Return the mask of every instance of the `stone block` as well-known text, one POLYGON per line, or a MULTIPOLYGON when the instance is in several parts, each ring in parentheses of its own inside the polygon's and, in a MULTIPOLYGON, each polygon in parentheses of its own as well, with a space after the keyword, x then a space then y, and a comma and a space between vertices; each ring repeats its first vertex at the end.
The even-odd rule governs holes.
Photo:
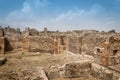
POLYGON ((50 69, 50 73, 49 71, 48 75, 50 79, 57 78, 59 77, 59 72, 58 68, 53 68, 55 69, 50 69))
POLYGON ((61 66, 58 67, 59 73, 60 78, 61 77, 65 77, 65 65, 61 66))
POLYGON ((70 78, 84 77, 88 76, 90 71, 90 66, 92 65, 88 62, 74 62, 66 64, 65 69, 65 77, 70 78))
POLYGON ((91 66, 91 75, 95 77, 99 78, 103 80, 113 80, 113 73, 108 70, 108 69, 104 67, 99 65, 99 64, 92 63, 91 66))

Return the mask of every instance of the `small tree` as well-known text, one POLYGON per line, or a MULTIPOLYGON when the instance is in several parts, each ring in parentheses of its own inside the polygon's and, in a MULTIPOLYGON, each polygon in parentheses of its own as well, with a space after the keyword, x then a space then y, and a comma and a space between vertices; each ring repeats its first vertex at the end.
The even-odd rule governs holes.
POLYGON ((113 29, 108 32, 110 33, 115 33, 117 32, 113 29))

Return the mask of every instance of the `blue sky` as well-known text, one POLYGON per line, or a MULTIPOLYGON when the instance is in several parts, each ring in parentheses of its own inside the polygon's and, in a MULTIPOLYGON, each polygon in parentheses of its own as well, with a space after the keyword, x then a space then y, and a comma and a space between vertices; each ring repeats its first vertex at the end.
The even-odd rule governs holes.
POLYGON ((5 26, 9 25, 14 27, 18 27, 22 29, 29 26, 29 27, 39 29, 37 30, 41 30, 45 27, 46 27, 50 30, 59 30, 64 31, 69 30, 73 30, 80 29, 78 30, 85 29, 93 29, 103 31, 101 30, 107 31, 113 29, 120 31, 120 0, 0 0, 0 24, 1 26, 5 26))

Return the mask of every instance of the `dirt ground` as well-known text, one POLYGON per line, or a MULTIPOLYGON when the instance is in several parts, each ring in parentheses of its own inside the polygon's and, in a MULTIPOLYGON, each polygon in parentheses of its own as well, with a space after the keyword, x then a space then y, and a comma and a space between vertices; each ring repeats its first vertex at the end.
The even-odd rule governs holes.
MULTIPOLYGON (((38 53, 33 52, 29 52, 25 53, 21 51, 23 50, 13 50, 15 51, 8 52, 5 54, 0 56, 5 56, 7 58, 7 62, 4 65, 0 66, 0 80, 21 80, 18 78, 18 74, 15 73, 18 73, 23 69, 27 68, 28 69, 35 67, 43 67, 43 69, 47 72, 49 70, 50 66, 59 65, 57 64, 62 65, 70 61, 72 61, 72 58, 67 56, 66 54, 59 54, 55 55, 48 53, 42 53, 36 52, 38 53)), ((91 77, 87 78, 79 78, 67 79, 63 78, 55 79, 53 80, 98 80, 98 79, 91 77)))

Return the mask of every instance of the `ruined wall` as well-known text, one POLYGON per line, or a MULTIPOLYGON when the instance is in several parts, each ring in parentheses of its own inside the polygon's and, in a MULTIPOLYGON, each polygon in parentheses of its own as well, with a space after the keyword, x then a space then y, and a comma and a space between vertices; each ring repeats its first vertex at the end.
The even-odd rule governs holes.
POLYGON ((33 51, 47 52, 51 52, 53 49, 53 39, 51 37, 47 37, 41 36, 40 37, 36 36, 34 37, 29 37, 30 39, 30 50, 33 51))
POLYGON ((69 39, 68 40, 69 44, 68 42, 69 50, 69 51, 75 53, 79 53, 79 49, 78 45, 79 47, 78 40, 79 36, 75 33, 71 33, 67 36, 70 36, 68 37, 69 39))
POLYGON ((4 34, 5 38, 6 48, 5 46, 6 51, 9 51, 14 49, 21 48, 22 45, 21 40, 21 34, 20 29, 16 29, 8 27, 6 27, 2 30, 4 30, 4 34))
POLYGON ((39 52, 52 52, 53 50, 53 39, 52 38, 48 36, 49 37, 39 36, 30 36, 26 38, 23 40, 23 49, 26 51, 39 52))
POLYGON ((26 29, 22 32, 22 37, 24 37, 25 36, 28 31, 29 33, 29 35, 32 36, 38 36, 39 35, 39 31, 37 31, 37 30, 33 28, 31 30, 28 26, 28 28, 24 28, 26 29))
POLYGON ((107 51, 105 52, 108 52, 108 65, 115 65, 120 64, 120 35, 115 35, 117 36, 111 36, 109 39, 109 46, 107 51))
POLYGON ((81 31, 77 31, 69 33, 69 39, 68 37, 69 41, 69 45, 68 43, 69 47, 69 51, 73 52, 74 53, 81 54, 83 52, 90 55, 95 55, 93 54, 94 52, 94 48, 96 47, 100 47, 101 46, 104 41, 105 43, 105 41, 108 37, 112 35, 117 35, 115 34, 103 33, 92 30, 84 31, 85 30, 81 31))
POLYGON ((113 35, 115 36, 111 36, 107 39, 106 40, 106 41, 101 44, 101 46, 96 48, 95 51, 95 56, 94 56, 96 60, 95 61, 95 62, 104 66, 110 66, 120 64, 120 38, 119 37, 120 35, 113 35))
MULTIPOLYGON (((111 36, 117 36, 117 34, 115 33, 110 33, 100 32, 93 30, 85 30, 66 32, 53 32, 47 31, 45 28, 45 31, 42 31, 40 32, 35 29, 32 29, 26 28, 25 31, 21 32, 20 29, 16 29, 8 27, 4 27, 6 28, 3 28, 4 36, 5 37, 4 40, 5 40, 4 43, 6 43, 5 46, 5 51, 8 51, 19 48, 23 48, 23 51, 25 48, 25 51, 36 51, 47 52, 51 52, 56 54, 58 53, 62 53, 66 50, 67 50, 74 53, 79 54, 83 53, 83 52, 90 55, 94 55, 94 51, 95 47, 101 47, 102 43, 104 43, 107 38, 111 36), (25 37, 27 32, 29 33, 29 37, 25 37), (56 42, 55 40, 55 36, 57 37, 56 42)), ((111 54, 114 50, 115 51, 119 49, 115 49, 115 47, 110 49, 111 50, 110 52, 111 54)), ((120 45, 115 45, 120 43, 117 43, 112 46, 120 46, 120 45)), ((116 51, 118 52, 120 51, 116 51)))
POLYGON ((95 34, 98 32, 92 31, 77 31, 75 32, 71 32, 69 38, 69 51, 80 54, 83 52, 87 53, 88 54, 92 54, 94 50, 94 48, 100 44, 100 43, 104 41, 104 39, 98 34, 99 35, 95 34))
POLYGON ((0 28, 0 54, 4 54, 5 50, 5 41, 3 29, 4 28, 0 28))
POLYGON ((64 52, 67 48, 68 44, 67 46, 67 37, 64 35, 59 35, 55 36, 54 34, 53 39, 54 42, 53 45, 54 50, 53 48, 54 51, 54 54, 59 54, 64 53, 64 52))
POLYGON ((82 37, 82 52, 84 52, 88 54, 93 55, 94 49, 95 47, 99 47, 101 44, 101 42, 102 44, 105 40, 104 36, 103 36, 98 33, 85 33, 82 37))
POLYGON ((5 50, 5 41, 4 43, 5 39, 4 37, 0 37, 0 54, 4 54, 5 50))

